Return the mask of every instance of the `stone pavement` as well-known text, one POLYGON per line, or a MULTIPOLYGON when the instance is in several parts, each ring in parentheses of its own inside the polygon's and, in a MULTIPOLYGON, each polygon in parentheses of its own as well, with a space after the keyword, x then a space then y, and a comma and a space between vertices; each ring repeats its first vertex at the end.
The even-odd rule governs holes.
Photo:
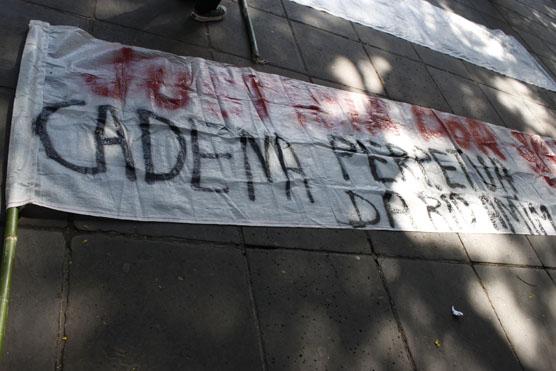
MULTIPOLYGON (((90 218, 27 206, 22 217, 6 345, 0 370, 201 370, 370 369, 471 370, 556 370, 556 237, 349 231, 137 223, 90 218), (452 304, 466 316, 456 321, 449 312, 452 304)), ((254 68, 324 85, 372 93, 406 102, 427 106, 509 127, 556 137, 556 93, 537 88, 419 46, 285 0, 249 0, 262 54, 270 64, 254 68)), ((29 19, 79 26, 99 38, 250 67, 248 42, 236 1, 223 0, 229 11, 225 22, 201 26, 188 18, 193 2, 184 0, 0 0, 0 130, 4 169, 11 111, 18 67, 29 19)), ((518 38, 543 65, 556 76, 556 1, 544 0, 426 0, 491 28, 498 28, 518 38)))

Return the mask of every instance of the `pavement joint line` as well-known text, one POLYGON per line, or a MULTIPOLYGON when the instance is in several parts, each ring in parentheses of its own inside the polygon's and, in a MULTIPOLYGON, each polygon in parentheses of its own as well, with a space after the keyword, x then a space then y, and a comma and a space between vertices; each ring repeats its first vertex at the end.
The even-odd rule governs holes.
POLYGON ((68 316, 67 310, 69 306, 69 300, 71 281, 71 272, 73 252, 72 249, 72 241, 74 237, 78 232, 73 224, 70 220, 67 225, 63 230, 63 234, 65 246, 64 253, 64 261, 62 266, 63 272, 63 276, 61 286, 60 312, 59 313, 57 337, 56 339, 57 351, 56 357, 55 370, 59 371, 63 371, 64 367, 64 358, 67 339, 66 324, 68 316))
POLYGON ((392 98, 388 92, 386 85, 382 77, 378 72, 378 71, 373 62, 371 57, 367 50, 364 46, 362 41, 357 31, 353 22, 350 22, 351 25, 353 30, 358 38, 359 42, 361 45, 369 62, 377 76, 381 84, 384 94, 384 96, 388 98, 388 99, 392 99, 392 98))
POLYGON ((525 237, 530 247, 534 253, 543 268, 547 268, 547 267, 544 263, 544 262, 539 254, 536 250, 531 241, 529 239, 527 234, 525 237))
MULTIPOLYGON (((156 33, 151 31, 141 29, 131 26, 118 23, 106 19, 102 19, 94 18, 94 22, 106 23, 110 25, 143 33, 163 39, 183 44, 183 45, 187 45, 205 49, 208 49, 206 45, 195 44, 186 42, 180 39, 174 38, 167 34, 156 33)), ((21 0, 19 1, 25 1, 21 0)))
POLYGON ((556 271, 553 269, 545 269, 545 271, 549 278, 553 283, 556 287, 556 271), (551 271, 554 271, 554 277, 551 273, 551 271))
MULTIPOLYGON (((254 68, 258 66, 263 66, 261 65, 256 65, 252 63, 250 59, 242 55, 227 51, 224 51, 215 47, 207 50, 213 52, 227 55, 242 59, 249 63, 251 65, 242 67, 235 66, 241 68, 254 68)), ((286 71, 291 72, 309 77, 311 76, 305 71, 296 70, 279 64, 277 64, 271 61, 266 61, 265 66, 269 66, 279 68, 286 71)), ((213 61, 220 63, 225 63, 227 62, 218 61, 215 55, 214 56, 213 61)), ((269 72, 259 71, 265 73, 269 72)), ((192 44, 187 44, 190 45, 192 44)))
POLYGON ((304 73, 308 75, 309 74, 309 70, 307 66, 307 63, 303 54, 300 46, 298 41, 296 33, 292 24, 293 21, 289 18, 289 15, 283 1, 281 0, 280 1, 280 2, 284 11, 286 15, 286 19, 289 27, 292 34, 297 53, 298 53, 301 60, 304 69, 304 73))
MULTIPOLYGON (((450 113, 455 114, 453 107, 450 104, 448 100, 444 95, 443 91, 442 90, 433 76, 430 70, 430 66, 425 66, 425 71, 426 69, 427 74, 432 81, 436 88, 436 89, 442 98, 449 108, 450 109, 450 113)), ((453 139, 452 139, 450 135, 449 138, 453 146, 457 149, 458 147, 453 139)))
POLYGON ((340 86, 342 88, 335 88, 339 90, 354 91, 363 94, 381 97, 383 98, 393 100, 384 94, 376 93, 343 84, 336 81, 334 81, 324 78, 310 74, 306 75, 310 78, 311 78, 311 82, 314 84, 320 85, 318 82, 314 82, 314 80, 319 80, 340 86))
MULTIPOLYGON (((414 43, 408 40, 403 39, 399 37, 380 31, 373 28, 356 22, 350 21, 351 24, 356 36, 357 36, 357 41, 364 46, 366 45, 386 52, 398 56, 414 61, 422 63, 427 64, 421 57, 414 47, 414 43), (387 35, 403 40, 407 42, 409 47, 414 51, 417 56, 417 59, 410 56, 398 53, 394 51, 382 48, 382 47, 371 44, 362 40, 355 26, 356 23, 364 27, 371 28, 376 31, 381 32, 387 35)), ((354 39, 349 38, 350 40, 354 39)))
POLYGON ((97 14, 98 0, 95 0, 93 11, 93 18, 96 22, 97 18, 97 14))
POLYGON ((432 258, 420 256, 406 256, 397 254, 379 253, 375 253, 378 257, 386 259, 396 259, 409 260, 420 261, 435 262, 444 263, 457 264, 470 265, 471 263, 467 261, 459 259, 441 258, 443 257, 436 258, 432 258))
POLYGON ((402 339, 406 353, 406 354, 409 359, 412 366, 413 370, 417 370, 416 362, 409 346, 409 343, 399 315, 392 295, 387 284, 386 279, 378 258, 373 252, 373 259, 375 264, 377 268, 378 273, 384 289, 388 298, 391 311, 395 321, 398 328, 398 332, 402 339))
MULTIPOLYGON (((496 106, 491 103, 486 90, 484 89, 489 88, 494 89, 501 92, 505 93, 510 94, 515 97, 519 97, 519 96, 497 89, 488 85, 477 82, 476 83, 482 92, 487 98, 488 103, 491 105, 498 116, 501 120, 502 125, 497 125, 495 126, 500 126, 505 128, 508 129, 513 130, 510 125, 506 121, 501 113, 496 107, 496 106)), ((537 132, 537 134, 541 134, 539 133, 537 132)))
MULTIPOLYGON (((510 8, 506 7, 502 4, 494 3, 494 7, 498 10, 498 7, 501 7, 505 9, 503 13, 499 11, 497 12, 500 13, 506 22, 507 23, 513 28, 514 28, 512 24, 504 17, 504 12, 505 12, 508 13, 512 13, 516 16, 520 18, 537 24, 545 28, 547 28, 547 26, 546 26, 536 19, 534 18, 530 18, 517 12, 510 8)), ((536 35, 536 34, 534 35, 544 40, 546 40, 542 37, 536 35)), ((535 9, 530 7, 530 9, 532 9, 537 10, 535 9)), ((524 5, 528 5, 523 3, 522 3, 524 5)))
MULTIPOLYGON (((516 16, 527 21, 529 21, 541 26, 546 29, 550 29, 549 28, 537 20, 533 18, 529 18, 516 12, 509 8, 506 8, 504 5, 495 3, 494 6, 498 12, 499 13, 500 13, 504 20, 506 24, 508 24, 512 30, 516 31, 519 35, 519 32, 517 28, 517 26, 515 26, 510 22, 508 20, 504 14, 505 13, 512 13, 516 16), (504 12, 498 11, 498 7, 502 7, 506 10, 504 12)), ((548 40, 544 38, 546 37, 538 35, 536 32, 531 34, 539 38, 543 41, 546 42, 551 42, 548 40)))
MULTIPOLYGON (((267 9, 262 8, 248 2, 247 3, 247 4, 249 7, 262 12, 266 13, 283 18, 287 18, 288 17, 283 14, 281 14, 275 13, 267 9)), ((279 1, 281 0, 276 0, 279 1)))
MULTIPOLYGON (((326 29, 322 28, 294 19, 290 19, 289 16, 287 17, 291 22, 307 26, 315 30, 323 31, 323 32, 337 36, 350 41, 355 41, 357 42, 358 40, 336 32, 326 29)), ((351 23, 353 22, 346 20, 347 21, 351 23)), ((355 35, 359 37, 357 34, 355 35)), ((329 13, 324 12, 327 14, 329 13)))
POLYGON ((62 9, 47 5, 48 4, 39 3, 29 0, 17 0, 20 2, 28 4, 35 6, 44 8, 55 11, 59 13, 66 14, 86 19, 94 19, 90 16, 86 16, 82 14, 74 12, 67 10, 62 10, 62 9))
MULTIPOLYGON (((550 266, 507 263, 487 262, 471 260, 466 250, 469 261, 445 258, 433 258, 418 256, 412 256, 394 255, 386 253, 378 253, 374 252, 372 243, 367 239, 369 246, 369 251, 365 252, 319 249, 312 249, 301 247, 273 246, 269 246, 245 243, 215 241, 168 235, 155 235, 121 232, 113 230, 105 230, 101 229, 93 230, 83 230, 75 227, 76 233, 71 237, 94 235, 103 235, 113 238, 126 238, 151 242, 158 242, 174 244, 179 244, 186 243, 198 245, 205 245, 209 244, 213 247, 218 248, 227 249, 231 248, 253 250, 269 250, 303 252, 330 255, 357 256, 375 256, 386 259, 398 259, 470 265, 478 265, 497 266, 535 269, 539 270, 546 269, 556 269, 550 266)), ((22 230, 59 232, 63 232, 69 227, 54 227, 32 226, 26 225, 20 227, 22 230)), ((241 226, 242 233, 243 239, 243 229, 241 226)))
POLYGON ((377 254, 378 257, 385 259, 395 259, 417 261, 422 261, 434 263, 441 263, 462 265, 477 266, 493 266, 513 268, 522 268, 539 270, 543 270, 546 268, 542 266, 508 263, 487 262, 475 261, 468 262, 468 261, 440 258, 419 257, 409 256, 404 256, 396 255, 396 256, 384 254, 380 253, 382 254, 377 254))
POLYGON ((359 256, 372 256, 373 254, 371 251, 367 252, 339 251, 341 250, 316 249, 312 249, 299 247, 269 246, 259 245, 252 245, 248 244, 244 247, 249 250, 255 250, 278 251, 284 251, 304 253, 312 253, 324 255, 352 256, 354 257, 359 256))
POLYGON ((248 287, 250 304, 255 321, 255 326, 258 336, 257 336, 259 352, 259 356, 262 364, 263 371, 268 370, 268 363, 266 355, 266 348, 264 340, 262 328, 260 322, 259 314, 259 310, 257 304, 254 293, 252 281, 252 271, 247 252, 245 245, 245 238, 243 228, 241 228, 240 235, 241 235, 242 253, 244 258, 244 262, 246 267, 246 272, 248 287))
POLYGON ((483 291, 486 296, 490 306, 503 332, 512 353, 513 354, 522 370, 524 369, 520 359, 518 357, 513 345, 510 340, 505 328, 503 326, 500 318, 494 306, 483 282, 480 276, 477 271, 476 267, 471 258, 463 240, 461 237, 460 233, 456 233, 461 244, 470 263, 471 268, 483 291))
MULTIPOLYGON (((77 232, 72 237, 90 236, 103 235, 112 238, 123 238, 140 241, 153 242, 158 242, 172 244, 176 245, 186 243, 196 245, 205 245, 209 244, 215 248, 228 249, 232 248, 237 249, 241 249, 241 245, 236 242, 228 242, 203 240, 173 236, 149 235, 133 233, 128 233, 109 230, 94 230, 88 231, 75 228, 77 232)), ((61 227, 36 227, 30 228, 27 226, 23 226, 19 229, 25 230, 29 230, 57 232, 63 232, 67 228, 61 227)))
POLYGON ((476 266, 495 266, 513 268, 533 269, 538 270, 545 270, 545 267, 541 265, 537 265, 519 264, 511 263, 491 262, 473 261, 472 260, 471 265, 476 266))
POLYGON ((478 273, 475 265, 472 265, 471 267, 479 283, 483 290, 483 291, 486 296, 492 310, 505 337, 509 347, 511 351, 522 370, 525 370, 520 358, 519 358, 514 346, 509 337, 508 333, 503 325, 499 315, 496 310, 493 304, 489 294, 479 274, 478 273))

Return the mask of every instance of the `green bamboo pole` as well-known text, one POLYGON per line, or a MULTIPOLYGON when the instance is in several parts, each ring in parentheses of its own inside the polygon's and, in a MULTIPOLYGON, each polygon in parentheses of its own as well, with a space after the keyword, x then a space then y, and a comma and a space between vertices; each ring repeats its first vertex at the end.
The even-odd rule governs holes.
POLYGON ((4 243, 3 256, 1 264, 0 277, 0 359, 3 354, 3 347, 7 323, 9 298, 11 284, 12 272, 15 260, 15 256, 17 240, 18 212, 18 208, 14 207, 7 210, 6 222, 4 236, 4 243))

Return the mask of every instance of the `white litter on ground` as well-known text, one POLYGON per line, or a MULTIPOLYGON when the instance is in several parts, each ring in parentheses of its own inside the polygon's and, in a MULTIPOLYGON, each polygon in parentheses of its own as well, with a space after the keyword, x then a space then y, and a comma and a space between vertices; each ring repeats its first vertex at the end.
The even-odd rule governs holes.
POLYGON ((500 30, 493 30, 468 20, 463 17, 435 6, 424 0, 341 0, 291 0, 293 1, 378 30, 455 57, 519 80, 556 92, 556 83, 552 78, 525 48, 513 37, 500 30))
POLYGON ((462 317, 464 316, 463 312, 456 310, 454 306, 452 306, 451 309, 452 315, 455 317, 462 317))

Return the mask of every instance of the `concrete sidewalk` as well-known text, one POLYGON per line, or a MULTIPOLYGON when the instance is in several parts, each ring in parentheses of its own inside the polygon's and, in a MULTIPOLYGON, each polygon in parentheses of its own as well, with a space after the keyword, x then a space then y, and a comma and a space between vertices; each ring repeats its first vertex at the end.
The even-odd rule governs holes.
MULTIPOLYGON (((246 370, 265 369, 468 370, 556 370, 556 238, 537 236, 407 233, 268 228, 126 222, 83 217, 28 206, 22 217, 5 352, 0 370, 246 370), (452 304, 466 315, 457 321, 449 314, 452 304)), ((262 54, 270 64, 254 68, 324 85, 365 92, 475 118, 510 128, 556 137, 556 93, 537 88, 394 37, 284 0, 249 0, 262 54)), ((29 19, 79 26, 102 39, 251 67, 248 44, 237 2, 224 0, 229 14, 223 23, 204 25, 190 20, 191 0, 0 0, 0 134, 4 139, 2 171, 5 167, 7 138, 19 63, 29 19)), ((551 0, 426 0, 491 28, 498 28, 518 38, 556 78, 556 2, 551 0)))

